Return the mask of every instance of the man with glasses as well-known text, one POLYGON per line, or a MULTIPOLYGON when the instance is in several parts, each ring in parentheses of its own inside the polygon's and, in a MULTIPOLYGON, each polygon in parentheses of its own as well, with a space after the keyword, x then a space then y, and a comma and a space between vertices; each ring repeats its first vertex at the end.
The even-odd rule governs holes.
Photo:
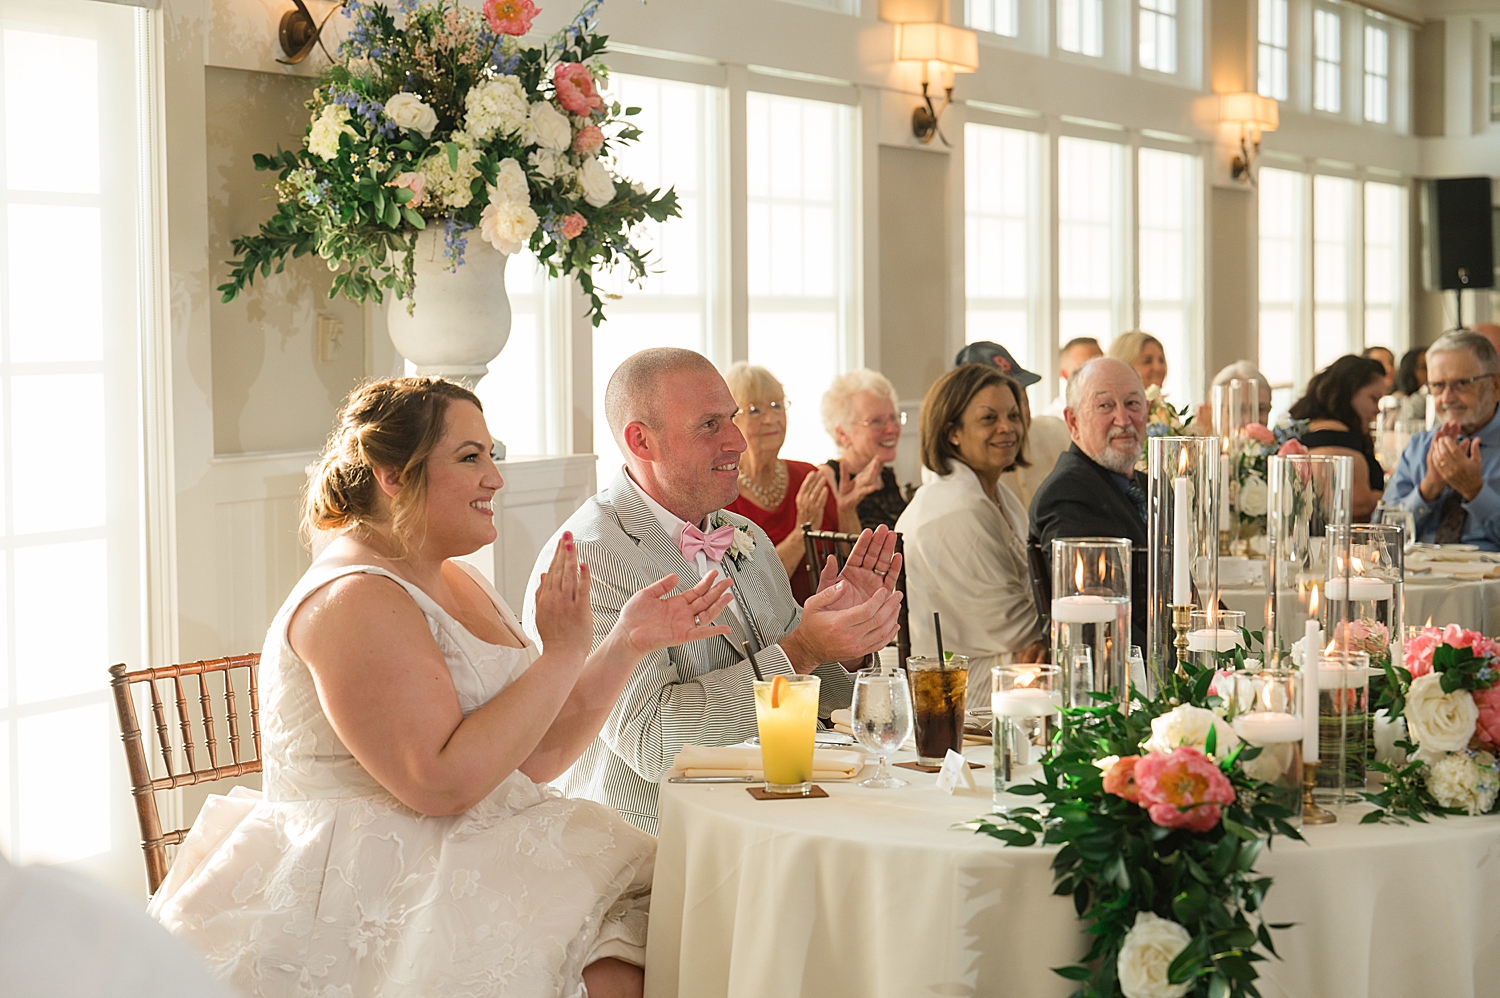
POLYGON ((1446 333, 1428 348, 1428 388, 1436 404, 1440 426, 1411 437, 1384 494, 1384 503, 1402 506, 1414 515, 1416 540, 1431 543, 1468 543, 1489 551, 1500 551, 1500 420, 1498 416, 1500 358, 1489 339, 1471 330, 1460 330, 1446 333))

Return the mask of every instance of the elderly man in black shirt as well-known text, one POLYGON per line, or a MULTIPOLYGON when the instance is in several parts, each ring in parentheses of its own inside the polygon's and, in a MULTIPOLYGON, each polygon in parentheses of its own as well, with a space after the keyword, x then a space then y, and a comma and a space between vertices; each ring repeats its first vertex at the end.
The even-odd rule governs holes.
MULTIPOLYGON (((1077 369, 1067 383, 1066 422, 1073 442, 1033 498, 1029 518, 1030 543, 1039 546, 1050 573, 1051 543, 1056 538, 1095 537, 1124 537, 1143 550, 1147 539, 1146 507, 1147 477, 1134 469, 1145 441, 1148 404, 1140 376, 1125 362, 1108 357, 1092 360, 1077 369)), ((1132 643, 1147 647, 1147 597, 1145 557, 1132 558, 1132 643)))

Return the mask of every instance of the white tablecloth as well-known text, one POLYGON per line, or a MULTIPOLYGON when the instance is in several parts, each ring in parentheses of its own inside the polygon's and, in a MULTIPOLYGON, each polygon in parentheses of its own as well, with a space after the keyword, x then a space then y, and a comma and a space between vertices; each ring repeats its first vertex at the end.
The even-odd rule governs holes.
MULTIPOLYGON (((1026 998, 1068 995, 1071 986, 1049 970, 1077 960, 1087 948, 1070 899, 1051 895, 1051 848, 1018 849, 952 826, 988 810, 990 770, 974 770, 981 793, 947 796, 935 788, 936 776, 897 769, 909 787, 874 791, 851 784, 823 783, 830 799, 759 802, 740 785, 663 785, 660 800, 660 839, 652 901, 646 977, 646 998, 807 998, 1011 995, 1026 998)), ((1417 995, 1451 998, 1500 995, 1500 817, 1447 819, 1410 827, 1357 825, 1357 808, 1336 825, 1306 829, 1309 845, 1279 838, 1256 867, 1277 879, 1268 898, 1268 921, 1299 923, 1273 937, 1284 960, 1259 963, 1264 998, 1410 998, 1417 995)), ((968 757, 984 761, 989 749, 970 748, 968 757)))
MULTIPOLYGON (((1500 634, 1500 580, 1465 581, 1408 576, 1404 588, 1405 601, 1404 622, 1409 626, 1425 624, 1429 617, 1436 626, 1453 623, 1491 635, 1500 634)), ((1268 590, 1263 583, 1258 582, 1250 585, 1226 586, 1222 589, 1222 601, 1228 609, 1245 612, 1247 626, 1254 631, 1264 626, 1268 590)))

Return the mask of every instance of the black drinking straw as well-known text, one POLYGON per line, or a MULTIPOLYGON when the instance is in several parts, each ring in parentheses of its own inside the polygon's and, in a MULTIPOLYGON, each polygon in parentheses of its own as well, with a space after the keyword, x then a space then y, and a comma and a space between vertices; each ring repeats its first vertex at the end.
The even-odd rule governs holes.
POLYGON ((744 648, 756 679, 764 683, 764 677, 758 664, 755 654, 751 648, 750 644, 747 640, 744 644, 744 648))
POLYGON ((941 631, 940 614, 935 610, 933 616, 938 658, 940 665, 945 661, 941 631))

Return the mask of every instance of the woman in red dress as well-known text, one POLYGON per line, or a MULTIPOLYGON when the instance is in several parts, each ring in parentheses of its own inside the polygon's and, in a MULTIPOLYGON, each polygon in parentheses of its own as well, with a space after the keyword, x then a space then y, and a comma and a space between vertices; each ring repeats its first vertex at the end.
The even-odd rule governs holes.
POLYGON ((822 530, 840 530, 839 510, 825 473, 809 463, 781 459, 778 455, 786 437, 787 419, 784 387, 768 370, 742 362, 732 366, 724 377, 739 408, 734 420, 747 440, 747 449, 740 458, 739 477, 740 496, 726 509, 751 519, 763 529, 774 544, 790 580, 794 597, 799 605, 814 591, 806 569, 802 524, 809 523, 822 530))

